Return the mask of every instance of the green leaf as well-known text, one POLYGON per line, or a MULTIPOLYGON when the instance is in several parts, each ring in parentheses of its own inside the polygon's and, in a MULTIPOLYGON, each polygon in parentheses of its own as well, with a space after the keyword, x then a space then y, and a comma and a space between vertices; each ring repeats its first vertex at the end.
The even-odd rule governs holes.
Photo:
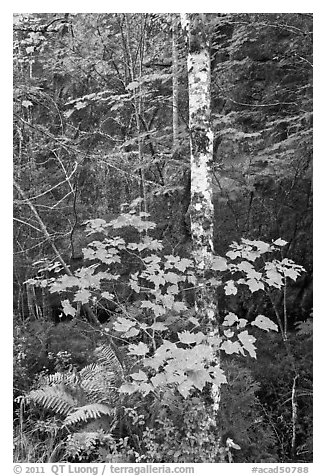
POLYGON ((188 273, 186 277, 186 278, 190 284, 196 285, 197 281, 197 277, 194 275, 196 274, 188 273))
POLYGON ((263 254, 269 251, 271 251, 271 247, 270 244, 266 243, 262 241, 256 240, 255 240, 252 242, 255 247, 263 254))
POLYGON ((143 383, 139 384, 138 390, 145 396, 152 391, 153 391, 153 386, 149 383, 145 382, 141 382, 143 383))
POLYGON ((140 381, 146 381, 147 383, 148 378, 146 374, 146 373, 141 370, 139 370, 138 373, 134 373, 129 376, 133 378, 133 380, 140 381))
POLYGON ((128 346, 129 352, 132 355, 144 356, 145 355, 149 352, 149 349, 147 345, 143 343, 138 343, 140 344, 131 344, 128 346))
POLYGON ((264 279, 266 283, 270 286, 280 289, 282 288, 283 284, 283 277, 281 273, 277 270, 276 266, 272 263, 266 263, 265 267, 266 271, 266 276, 264 279))
POLYGON ((187 398, 189 395, 190 391, 192 388, 192 384, 189 380, 185 380, 177 386, 177 388, 181 395, 185 398, 187 398))
POLYGON ((288 242, 280 238, 278 239, 274 241, 273 240, 273 244, 277 246, 281 246, 281 247, 286 245, 288 242))
POLYGON ((229 280, 228 282, 227 280, 225 287, 224 285, 225 294, 228 295, 236 295, 237 293, 237 289, 234 284, 234 282, 233 280, 229 280))
POLYGON ((142 301, 141 307, 151 309, 154 313, 156 317, 158 317, 165 314, 166 310, 164 307, 148 300, 144 301, 142 301))
POLYGON ((164 386, 167 384, 167 380, 165 374, 163 373, 159 373, 150 379, 152 384, 155 388, 157 387, 164 386))
POLYGON ((67 290, 68 288, 77 287, 78 287, 79 283, 79 279, 77 277, 73 276, 63 275, 65 276, 60 277, 57 281, 50 286, 50 292, 58 292, 67 290))
POLYGON ((181 333, 178 333, 178 336, 181 343, 187 344, 191 344, 196 342, 196 339, 195 334, 189 332, 189 331, 185 331, 181 333))
POLYGON ((227 329, 223 331, 223 332, 226 338, 227 337, 229 339, 233 337, 234 335, 234 331, 231 330, 231 329, 227 329))
POLYGON ((246 326, 248 322, 247 319, 240 318, 237 324, 238 329, 239 328, 242 328, 246 326))
POLYGON ((152 254, 152 255, 145 257, 143 260, 145 263, 153 265, 153 264, 157 264, 161 262, 161 258, 159 256, 155 255, 152 254))
POLYGON ((120 386, 119 391, 121 393, 128 393, 129 395, 136 392, 139 388, 138 385, 137 385, 133 383, 127 383, 120 386))
POLYGON ((218 271, 223 271, 227 270, 227 262, 225 258, 218 256, 213 256, 212 262, 211 269, 218 271))
POLYGON ((199 327, 199 321, 195 316, 191 315, 190 316, 188 319, 190 323, 197 327, 198 325, 199 327))
POLYGON ((22 100, 22 106, 26 108, 34 106, 33 105, 33 103, 32 102, 28 100, 24 100, 23 102, 22 100))
POLYGON ((189 259, 185 258, 182 258, 180 261, 175 263, 174 266, 177 269, 182 272, 185 272, 186 269, 192 266, 193 266, 193 261, 189 259))
POLYGON ((164 331, 168 329, 168 327, 166 327, 164 323, 160 322, 157 322, 153 323, 151 326, 147 327, 156 331, 164 331))
POLYGON ((111 301, 114 300, 114 295, 110 293, 105 291, 106 292, 102 292, 101 297, 111 301))
POLYGON ((192 370, 188 372, 188 377, 190 381, 191 381, 193 386, 200 390, 202 390, 207 382, 211 380, 210 376, 207 370, 206 369, 202 369, 200 370, 194 371, 192 370))
POLYGON ((162 274, 155 274, 147 277, 148 280, 154 283, 156 287, 160 287, 160 286, 165 284, 166 280, 164 275, 162 274))
POLYGON ((140 86, 140 83, 137 81, 133 81, 131 82, 127 85, 125 89, 131 91, 135 90, 136 89, 140 86))
POLYGON ((86 228, 86 232, 88 232, 88 235, 99 232, 99 233, 108 231, 107 230, 107 226, 108 226, 107 222, 103 219, 97 218, 99 219, 95 219, 89 220, 85 223, 87 224, 86 228))
POLYGON ((216 349, 220 349, 221 341, 222 343, 222 339, 221 337, 217 335, 212 335, 214 336, 209 336, 206 338, 207 342, 212 348, 216 350, 216 349))
POLYGON ((85 289, 81 289, 83 290, 80 290, 75 293, 74 300, 76 302, 80 302, 83 304, 89 303, 88 302, 91 295, 90 291, 89 291, 85 289))
POLYGON ((63 300, 65 301, 61 301, 61 303, 63 308, 63 312, 66 316, 71 315, 73 318, 76 314, 77 310, 72 306, 68 300, 63 300))
POLYGON ((219 366, 215 366, 210 368, 210 374, 212 374, 211 380, 213 384, 217 385, 218 387, 222 384, 226 384, 227 382, 226 376, 225 375, 223 371, 219 366))
POLYGON ((170 286, 167 289, 167 293, 174 294, 178 294, 179 292, 179 287, 175 284, 170 286))
POLYGON ((129 283, 132 290, 136 292, 137 294, 140 293, 141 289, 138 283, 137 279, 137 275, 131 275, 131 278, 129 279, 129 283))
POLYGON ((252 324, 250 325, 256 326, 259 328, 267 331, 272 330, 278 332, 278 326, 271 320, 267 317, 263 315, 258 315, 254 321, 250 323, 252 324))
POLYGON ((173 310, 178 313, 182 311, 186 311, 188 309, 185 303, 180 301, 175 301, 173 305, 173 310))
POLYGON ((248 333, 248 331, 241 331, 243 332, 239 333, 238 338, 240 341, 244 349, 248 352, 251 357, 256 358, 256 348, 253 343, 256 341, 256 338, 248 333))
POLYGON ((244 272, 250 275, 253 271, 255 271, 253 264, 247 261, 242 261, 237 265, 236 265, 239 270, 244 272))
POLYGON ((179 275, 175 273, 171 272, 169 272, 165 274, 165 279, 166 281, 171 283, 176 284, 181 280, 179 275))
POLYGON ((241 253, 238 251, 230 251, 226 253, 226 257, 227 255, 231 260, 235 260, 236 258, 241 256, 241 253))
POLYGON ((124 336, 127 338, 129 338, 137 336, 139 334, 140 330, 134 327, 130 328, 129 330, 125 332, 124 336))
POLYGON ((228 354, 240 353, 239 352, 241 348, 240 345, 238 341, 234 341, 226 340, 221 345, 221 350, 223 350, 228 354))
POLYGON ((211 284, 209 285, 216 287, 221 285, 222 283, 222 281, 217 279, 218 278, 212 277, 214 278, 211 278, 207 280, 207 284, 211 284))
POLYGON ((283 268, 284 276, 288 277, 293 280, 296 281, 296 280, 300 274, 300 271, 296 270, 298 269, 290 268, 283 268))
POLYGON ((252 293, 253 293, 261 289, 264 290, 264 286, 262 282, 258 281, 255 279, 250 279, 246 281, 245 282, 245 283, 249 288, 252 293))
POLYGON ((239 320, 239 319, 237 315, 231 312, 226 315, 222 324, 224 326, 231 326, 236 322, 239 320))
POLYGON ((119 316, 117 320, 114 324, 114 329, 119 332, 125 332, 129 330, 131 328, 135 326, 135 324, 132 320, 119 316))

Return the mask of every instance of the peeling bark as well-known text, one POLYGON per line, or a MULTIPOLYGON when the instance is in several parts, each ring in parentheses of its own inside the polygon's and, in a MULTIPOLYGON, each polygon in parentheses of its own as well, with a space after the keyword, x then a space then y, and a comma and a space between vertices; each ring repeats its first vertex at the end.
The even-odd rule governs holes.
MULTIPOLYGON (((199 280, 203 280, 210 272, 213 255, 213 221, 214 215, 211 165, 213 157, 213 135, 210 122, 211 109, 210 104, 210 65, 209 42, 205 30, 205 19, 203 15, 190 13, 189 18, 182 17, 183 25, 187 25, 188 20, 188 73, 189 95, 189 124, 191 143, 191 201, 188 212, 190 217, 193 253, 196 261, 199 280)), ((196 300, 197 308, 201 315, 201 321, 207 331, 213 331, 216 327, 216 307, 211 290, 203 288, 197 293, 196 300)))
POLYGON ((178 123, 179 119, 178 117, 179 113, 178 106, 179 95, 178 72, 178 15, 173 13, 172 18, 172 83, 173 83, 172 87, 173 91, 172 95, 173 123, 173 148, 175 151, 178 147, 178 123))
MULTIPOLYGON (((211 165, 213 157, 213 135, 211 127, 210 82, 211 78, 209 42, 205 27, 205 14, 182 15, 182 24, 188 31, 187 39, 188 43, 188 56, 187 61, 188 69, 189 107, 189 123, 191 146, 191 200, 188 212, 190 218, 193 253, 197 267, 198 287, 196 293, 196 304, 197 316, 200 320, 203 331, 210 335, 218 333, 218 321, 217 304, 214 290, 204 285, 204 281, 211 273, 211 267, 214 252, 213 245, 213 221, 214 215, 211 165)), ((213 402, 213 410, 217 411, 219 407, 220 395, 218 386, 213 386, 210 391, 213 402)), ((219 355, 216 355, 214 365, 219 366, 219 355)))

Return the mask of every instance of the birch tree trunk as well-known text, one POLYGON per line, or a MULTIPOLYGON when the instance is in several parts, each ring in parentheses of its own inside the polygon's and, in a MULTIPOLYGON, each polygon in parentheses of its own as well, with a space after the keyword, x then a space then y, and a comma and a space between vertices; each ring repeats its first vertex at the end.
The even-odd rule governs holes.
POLYGON ((173 85, 172 86, 173 90, 172 94, 173 126, 173 150, 176 150, 178 147, 178 123, 179 119, 178 117, 179 113, 178 106, 179 93, 178 74, 178 67, 179 69, 178 60, 178 26, 179 14, 172 14, 172 81, 173 85))
MULTIPOLYGON (((204 281, 210 275, 214 253, 213 246, 213 222, 214 214, 211 167, 213 158, 213 135, 211 127, 210 83, 211 79, 210 64, 209 39, 205 27, 205 14, 189 14, 181 16, 182 26, 187 31, 188 54, 187 60, 188 70, 189 110, 189 124, 191 148, 191 199, 188 213, 190 220, 193 254, 196 262, 198 285, 195 298, 195 303, 198 317, 200 321, 202 330, 207 334, 216 333, 218 325, 217 303, 215 297, 215 293, 210 287, 204 286, 204 281)), ((219 388, 213 387, 212 394, 214 405, 216 411, 219 405, 219 388)), ((219 365, 219 356, 216 356, 215 365, 219 365)))

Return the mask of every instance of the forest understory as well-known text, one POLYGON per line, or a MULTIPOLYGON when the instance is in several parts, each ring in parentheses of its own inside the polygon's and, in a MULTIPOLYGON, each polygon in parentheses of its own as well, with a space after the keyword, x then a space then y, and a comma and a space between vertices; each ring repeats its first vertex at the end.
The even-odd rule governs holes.
POLYGON ((14 462, 33 463, 66 462, 77 463, 308 463, 313 461, 312 406, 312 340, 313 306, 312 214, 312 14, 300 13, 165 14, 141 13, 14 14, 13 87, 14 232, 13 283, 14 378, 13 387, 14 462))

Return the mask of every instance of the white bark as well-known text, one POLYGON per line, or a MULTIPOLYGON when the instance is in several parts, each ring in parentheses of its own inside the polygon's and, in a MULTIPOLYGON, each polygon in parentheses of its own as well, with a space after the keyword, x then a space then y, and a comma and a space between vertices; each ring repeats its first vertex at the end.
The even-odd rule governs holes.
MULTIPOLYGON (((191 141, 191 201, 189 213, 190 217, 193 252, 196 261, 199 290, 196 294, 196 300, 197 314, 201 322, 202 329, 208 334, 216 334, 218 330, 217 304, 213 290, 204 286, 205 279, 210 272, 213 255, 213 229, 214 215, 212 177, 211 170, 213 155, 213 135, 211 127, 211 108, 210 104, 211 84, 209 41, 205 29, 205 21, 204 14, 190 14, 181 18, 183 27, 187 30, 188 46, 188 60, 189 118, 189 125, 191 141)), ((220 398, 219 387, 214 385, 211 390, 211 396, 213 400, 213 410, 218 411, 220 398)), ((215 365, 219 367, 219 356, 216 355, 215 365)))
POLYGON ((179 95, 178 72, 178 15, 173 13, 172 18, 172 83, 173 93, 172 93, 173 127, 173 150, 177 149, 178 145, 178 101, 179 95))
POLYGON ((191 203, 189 212, 191 220, 191 229, 194 253, 199 269, 203 270, 208 267, 213 255, 213 195, 211 166, 213 158, 213 135, 210 123, 210 64, 209 43, 205 33, 205 22, 203 17, 198 14, 191 14, 189 18, 182 16, 182 24, 187 27, 187 19, 189 30, 188 35, 189 39, 188 71, 189 105, 189 125, 191 140, 191 203))

